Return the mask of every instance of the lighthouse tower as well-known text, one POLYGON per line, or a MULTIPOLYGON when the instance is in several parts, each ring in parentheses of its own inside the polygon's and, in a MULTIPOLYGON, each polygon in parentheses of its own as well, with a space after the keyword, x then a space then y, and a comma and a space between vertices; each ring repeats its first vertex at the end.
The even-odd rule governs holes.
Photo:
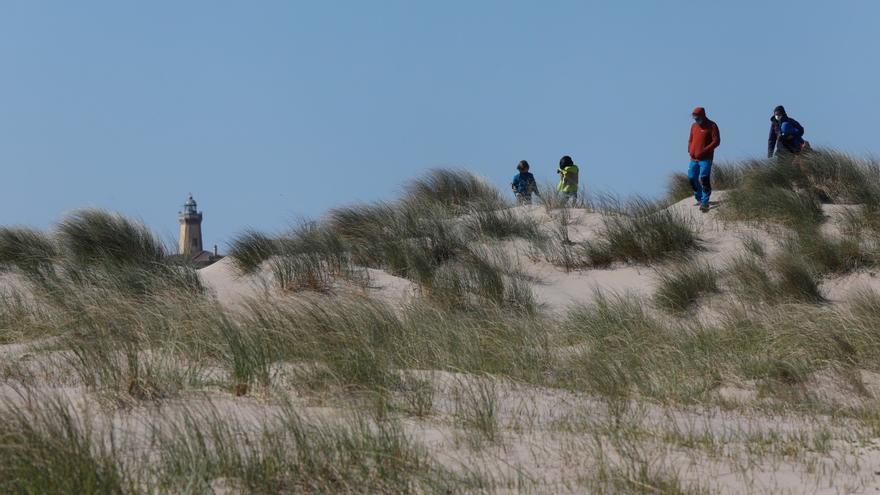
POLYGON ((178 254, 192 257, 201 254, 203 250, 203 245, 201 225, 203 216, 197 209, 197 205, 191 194, 190 194, 179 217, 179 231, 178 254))

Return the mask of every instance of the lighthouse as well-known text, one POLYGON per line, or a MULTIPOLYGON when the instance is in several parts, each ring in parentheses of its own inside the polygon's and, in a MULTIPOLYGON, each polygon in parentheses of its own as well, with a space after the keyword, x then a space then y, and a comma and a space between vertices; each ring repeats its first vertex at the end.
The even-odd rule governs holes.
POLYGON ((203 217, 202 212, 198 211, 196 203, 191 194, 183 206, 183 210, 179 215, 179 231, 178 254, 186 256, 191 258, 202 253, 203 249, 203 244, 201 224, 203 217))

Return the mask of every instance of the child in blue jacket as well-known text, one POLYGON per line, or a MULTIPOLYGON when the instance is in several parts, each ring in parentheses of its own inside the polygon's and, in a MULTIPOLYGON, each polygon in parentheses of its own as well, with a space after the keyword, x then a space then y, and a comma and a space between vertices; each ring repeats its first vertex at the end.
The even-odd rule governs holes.
POLYGON ((787 153, 797 155, 804 151, 809 150, 809 143, 802 138, 803 130, 788 122, 783 122, 780 127, 780 133, 776 152, 777 156, 787 153))
POLYGON ((517 200, 517 204, 531 204, 532 200, 531 198, 533 193, 537 195, 537 186, 533 175, 529 171, 529 165, 527 161, 523 160, 518 163, 517 168, 518 172, 513 178, 511 186, 517 200))

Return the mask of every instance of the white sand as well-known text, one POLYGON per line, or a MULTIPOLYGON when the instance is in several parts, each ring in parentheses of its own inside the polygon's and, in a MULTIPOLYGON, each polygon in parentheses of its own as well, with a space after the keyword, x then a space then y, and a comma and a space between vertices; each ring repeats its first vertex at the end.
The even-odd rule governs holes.
MULTIPOLYGON (((607 435, 593 435, 611 423, 609 404, 587 395, 462 374, 434 371, 402 371, 430 383, 436 396, 432 414, 426 419, 404 418, 405 431, 427 446, 432 456, 449 468, 460 471, 476 467, 499 482, 509 483, 511 493, 522 480, 537 483, 539 493, 582 493, 578 480, 595 470, 600 451, 609 465, 627 467, 620 445, 595 444, 608 441, 607 435), (496 392, 501 441, 476 448, 469 445, 466 436, 458 426, 456 398, 482 383, 496 392)), ((762 446, 760 438, 774 439, 772 445, 806 444, 830 431, 835 438, 847 438, 846 432, 859 426, 845 419, 822 416, 805 417, 794 414, 769 414, 712 407, 681 407, 670 409, 655 404, 633 403, 625 420, 638 425, 637 452, 654 469, 676 474, 684 483, 708 487, 712 493, 780 493, 801 494, 876 493, 880 488, 880 442, 836 441, 826 452, 798 451, 797 455, 775 452, 758 456, 750 450, 762 446), (715 454, 678 445, 666 438, 672 432, 684 441, 710 436, 719 440, 715 454)), ((631 293, 650 296, 657 286, 656 267, 620 264, 600 270, 565 271, 546 262, 532 260, 521 242, 503 243, 507 256, 536 281, 531 285, 538 301, 552 314, 594 300, 597 293, 631 293)), ((0 401, 23 401, 20 388, 9 385, 18 373, 31 373, 42 382, 29 385, 32 390, 63 394, 79 411, 101 411, 101 406, 52 353, 35 353, 31 344, 0 345, 0 363, 8 364, 6 383, 0 382, 0 401)), ((226 390, 204 390, 182 398, 97 416, 122 436, 144 437, 145 428, 160 414, 164 416, 203 404, 210 404, 224 417, 234 416, 257 426, 275 407, 256 397, 234 397, 226 390)), ((761 239, 771 251, 773 235, 763 228, 717 222, 717 209, 702 215, 689 198, 671 207, 689 217, 707 243, 706 251, 693 255, 693 260, 719 267, 741 252, 744 235, 761 239)), ((276 292, 268 272, 244 276, 236 271, 229 257, 199 271, 202 281, 222 305, 231 308, 254 297, 297 297, 276 292)), ((880 374, 858 369, 864 390, 855 390, 836 375, 818 373, 803 386, 821 400, 841 407, 875 405, 880 398, 880 374)), ((356 288, 340 284, 336 292, 355 292, 378 298, 399 309, 417 296, 417 287, 410 281, 371 268, 368 287, 356 288)), ((823 281, 822 289, 833 302, 842 302, 864 290, 880 290, 880 275, 865 271, 823 281)), ((772 403, 772 398, 760 398, 754 382, 723 383, 714 393, 730 404, 772 403)), ((569 236, 575 242, 593 238, 602 225, 601 215, 573 209, 569 236)), ((302 414, 321 418, 338 417, 340 409, 319 401, 302 399, 290 386, 291 399, 302 414)), ((550 231, 558 220, 539 206, 522 206, 512 210, 535 219, 550 231)), ((826 233, 839 234, 847 207, 828 207, 826 233)), ((16 277, 0 276, 0 290, 22 290, 26 286, 16 277)), ((279 383, 284 381, 286 364, 279 366, 279 383)), ((577 353, 581 350, 568 347, 558 352, 577 353)), ((724 193, 715 194, 723 203, 724 193)))
MULTIPOLYGON (((506 256, 517 263, 520 269, 534 279, 532 287, 536 300, 550 312, 559 313, 572 304, 584 304, 593 301, 597 293, 612 294, 630 293, 649 297, 657 286, 657 270, 664 267, 660 263, 652 266, 617 264, 608 269, 578 270, 566 273, 564 269, 542 260, 531 260, 529 247, 520 241, 502 243, 506 256)), ((721 269, 733 257, 741 253, 743 249, 742 239, 747 236, 759 239, 770 253, 775 249, 773 236, 766 228, 720 222, 717 217, 718 209, 702 214, 690 198, 669 207, 690 220, 706 242, 706 251, 692 255, 693 262, 704 262, 721 269)), ((233 305, 245 298, 255 297, 271 287, 271 274, 264 272, 254 276, 239 275, 228 257, 200 271, 204 285, 214 292, 221 303, 227 306, 233 305)), ((418 290, 412 282, 372 268, 369 272, 371 283, 366 293, 397 307, 410 300, 418 290)), ((602 226, 602 215, 574 208, 570 213, 569 237, 574 243, 595 238, 602 226)), ((540 205, 514 207, 513 212, 537 220, 548 233, 557 230, 559 211, 549 213, 540 205)), ((853 284, 869 282, 872 277, 850 275, 841 280, 829 279, 825 284, 834 300, 844 298, 853 284)), ((842 217, 840 208, 829 208, 828 230, 837 231, 842 217)), ((723 209, 724 190, 715 193, 714 199, 720 201, 723 209)), ((880 280, 875 285, 880 288, 880 280)))

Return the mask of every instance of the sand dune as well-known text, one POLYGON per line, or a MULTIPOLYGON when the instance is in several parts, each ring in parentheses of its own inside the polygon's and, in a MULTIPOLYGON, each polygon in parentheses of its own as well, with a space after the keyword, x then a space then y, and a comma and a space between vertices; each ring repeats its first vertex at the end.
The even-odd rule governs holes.
MULTIPOLYGON (((866 422, 836 412, 875 407, 880 397, 880 373, 854 368, 842 372, 816 371, 791 387, 828 409, 807 414, 786 410, 787 403, 765 392, 758 380, 721 375, 698 403, 685 405, 628 397, 618 402, 598 394, 555 388, 494 376, 443 369, 392 369, 400 381, 388 394, 404 434, 428 448, 433 459, 452 473, 468 473, 476 465, 480 476, 493 482, 492 492, 513 492, 582 493, 584 473, 594 473, 602 466, 616 466, 613 476, 633 477, 623 486, 639 487, 639 466, 647 466, 683 486, 710 486, 713 493, 864 493, 879 490, 880 443, 866 422), (498 437, 488 442, 466 427, 469 400, 487 400, 498 437), (410 406, 401 398, 413 382, 428 388, 431 401, 427 417, 398 414, 410 406)), ((28 394, 62 396, 77 416, 94 417, 97 425, 133 442, 132 448, 147 449, 148 426, 196 412, 206 421, 239 421, 243 431, 257 431, 283 410, 274 400, 283 399, 308 421, 341 424, 350 419, 348 409, 369 409, 359 391, 310 389, 306 382, 329 372, 320 362, 271 362, 271 387, 239 397, 226 386, 228 370, 211 363, 198 371, 202 386, 153 403, 125 397, 109 408, 74 369, 77 361, 52 338, 0 345, 5 382, 0 383, 0 400, 7 404, 26 405, 35 398, 24 393, 20 383, 28 383, 28 394)), ((744 250, 744 238, 760 240, 769 252, 780 249, 775 241, 785 229, 720 221, 726 193, 717 192, 718 208, 700 214, 690 198, 668 207, 689 221, 705 242, 705 250, 691 254, 689 259, 652 264, 616 263, 606 268, 567 271, 535 255, 534 248, 523 240, 496 242, 501 254, 526 277, 541 309, 558 323, 569 308, 594 302, 599 294, 632 294, 649 299, 658 288, 659 272, 678 262, 706 263, 721 270, 744 250)), ((197 272, 210 295, 231 313, 251 301, 271 298, 283 301, 306 297, 332 305, 339 294, 381 300, 402 313, 421 296, 419 285, 381 270, 364 269, 369 281, 365 286, 337 280, 326 295, 280 291, 269 268, 245 276, 228 257, 197 272)), ((821 288, 831 307, 839 307, 865 290, 880 291, 880 277, 870 269, 823 278, 821 288)), ((595 240, 603 227, 603 214, 583 209, 569 210, 568 235, 573 242, 595 240)), ((520 206, 509 209, 517 216, 533 219, 549 234, 559 227, 561 211, 535 206, 520 206)), ((825 205, 824 234, 840 237, 846 213, 854 206, 825 205)), ((554 347, 550 352, 561 359, 588 359, 590 342, 554 347)), ((727 296, 718 294, 702 299, 697 317, 706 322, 713 319, 727 296)), ((0 292, 27 295, 27 284, 20 276, 0 275, 0 292)), ((142 363, 175 367, 148 349, 137 353, 142 363)), ((235 492, 214 479, 211 490, 235 492)), ((651 486, 645 493, 664 492, 651 486)))
MULTIPOLYGON (((657 272, 665 267, 664 263, 645 265, 618 263, 607 269, 576 270, 569 272, 548 262, 530 257, 530 247, 520 240, 500 244, 506 256, 516 262, 519 268, 533 279, 531 286, 537 300, 547 311, 559 313, 572 304, 587 304, 595 300, 596 294, 632 294, 650 297, 656 288, 657 272)), ((689 261, 708 264, 721 270, 734 257, 743 252, 743 239, 748 237, 760 240, 771 254, 776 248, 774 236, 766 227, 718 220, 718 212, 723 206, 725 191, 717 191, 714 198, 720 205, 707 213, 700 213, 690 198, 681 201, 668 208, 689 220, 706 243, 706 250, 692 255, 689 261)), ((267 269, 256 275, 240 275, 230 259, 226 258, 199 271, 204 284, 223 305, 232 306, 243 300, 273 290, 272 274, 267 269)), ((417 291, 417 286, 410 281, 387 273, 381 270, 369 269, 370 283, 364 293, 397 307, 410 300, 417 291)), ((824 280, 823 285, 832 301, 841 301, 863 289, 880 289, 880 280, 871 272, 859 272, 824 280)), ((581 209, 571 209, 570 214, 569 236, 574 243, 595 238, 602 227, 602 214, 581 209)), ((558 225, 559 210, 548 212, 542 205, 515 206, 512 210, 517 215, 534 219, 549 233, 558 225)), ((837 205, 824 205, 823 209, 828 218, 822 228, 830 235, 839 235, 844 212, 853 207, 837 205)))

